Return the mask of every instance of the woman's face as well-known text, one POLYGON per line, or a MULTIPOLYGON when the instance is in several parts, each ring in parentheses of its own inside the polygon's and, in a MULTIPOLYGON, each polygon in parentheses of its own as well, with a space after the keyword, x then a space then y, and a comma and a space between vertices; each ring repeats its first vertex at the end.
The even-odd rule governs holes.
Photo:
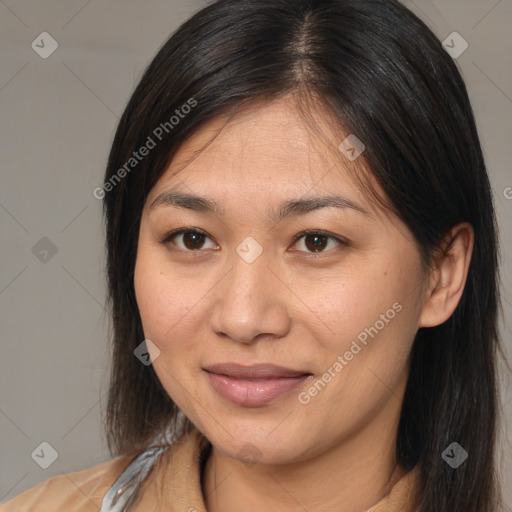
MULTIPOLYGON (((135 272, 135 289, 145 335, 160 351, 153 361, 155 371, 172 400, 225 456, 264 463, 280 463, 302 461, 358 439, 370 448, 384 431, 396 429, 408 372, 408 355, 420 321, 425 292, 419 253, 408 228, 396 218, 378 214, 349 176, 346 166, 358 165, 315 144, 306 125, 288 100, 279 100, 229 124, 203 153, 175 175, 185 162, 215 134, 223 121, 212 121, 184 144, 147 198, 141 223, 135 272), (186 229, 185 233, 169 234, 177 229, 186 229)), ((317 121, 327 132, 330 126, 318 115, 317 121)), ((343 142, 332 138, 333 148, 343 142)))

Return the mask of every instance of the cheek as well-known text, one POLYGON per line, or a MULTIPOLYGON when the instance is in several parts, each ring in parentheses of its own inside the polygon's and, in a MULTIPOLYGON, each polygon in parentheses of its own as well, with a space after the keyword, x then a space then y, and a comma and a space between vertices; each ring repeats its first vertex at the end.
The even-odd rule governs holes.
POLYGON ((144 330, 145 336, 159 345, 165 345, 172 338, 173 326, 179 325, 181 320, 185 317, 190 308, 189 303, 194 299, 187 296, 187 288, 182 287, 167 275, 163 264, 158 254, 139 245, 134 276, 134 283, 136 298, 144 330))
POLYGON ((184 271, 182 267, 171 265, 163 250, 140 244, 135 267, 134 282, 136 297, 145 336, 154 342, 160 349, 163 354, 172 351, 174 355, 182 351, 192 352, 200 343, 205 326, 208 322, 203 308, 205 297, 214 283, 196 271, 190 272, 184 271))
POLYGON ((406 372, 407 362, 417 328, 420 311, 420 298, 422 277, 421 266, 413 254, 407 255, 404 251, 402 259, 392 258, 382 258, 375 264, 368 262, 359 268, 348 269, 340 285, 325 288, 315 296, 323 315, 322 319, 330 328, 327 335, 316 337, 323 349, 322 364, 325 378, 329 380, 328 391, 315 399, 319 407, 328 407, 332 401, 343 403, 349 408, 362 406, 361 413, 371 411, 386 399, 406 372))
POLYGON ((170 274, 157 251, 139 248, 135 269, 134 282, 137 302, 142 322, 145 338, 150 340, 160 349, 160 356, 153 361, 153 367, 161 383, 169 395, 182 410, 187 410, 187 401, 190 393, 196 396, 194 379, 190 378, 192 368, 195 372, 197 365, 194 360, 194 354, 198 353, 200 338, 197 333, 198 319, 192 315, 198 310, 193 308, 203 294, 177 275, 170 274), (183 386, 186 382, 186 393, 183 386))
MULTIPOLYGON (((409 323, 414 324, 419 313, 418 302, 421 278, 420 268, 415 262, 397 261, 393 259, 383 259, 376 263, 366 262, 358 268, 344 269, 343 272, 322 281, 320 286, 305 288, 302 294, 304 303, 315 313, 314 319, 318 325, 318 334, 325 332, 321 337, 323 344, 329 344, 332 350, 341 350, 362 332, 375 326, 379 332, 390 331, 398 327, 398 331, 393 333, 394 337, 409 323)), ((296 289, 300 289, 299 282, 296 289)))

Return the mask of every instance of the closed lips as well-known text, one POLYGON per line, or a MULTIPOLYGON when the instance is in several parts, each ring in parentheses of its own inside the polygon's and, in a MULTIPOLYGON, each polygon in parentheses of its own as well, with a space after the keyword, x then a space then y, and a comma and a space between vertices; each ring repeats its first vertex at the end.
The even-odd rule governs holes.
POLYGON ((305 371, 292 369, 274 365, 254 365, 249 367, 233 363, 225 363, 206 367, 205 371, 212 389, 229 402, 238 406, 247 407, 262 407, 289 394, 303 383, 311 374, 305 371))
POLYGON ((282 378, 294 378, 312 375, 310 372, 286 368, 281 366, 265 364, 266 365, 259 365, 245 366, 234 363, 223 363, 208 366, 204 368, 207 372, 225 376, 236 379, 245 380, 268 380, 282 378))

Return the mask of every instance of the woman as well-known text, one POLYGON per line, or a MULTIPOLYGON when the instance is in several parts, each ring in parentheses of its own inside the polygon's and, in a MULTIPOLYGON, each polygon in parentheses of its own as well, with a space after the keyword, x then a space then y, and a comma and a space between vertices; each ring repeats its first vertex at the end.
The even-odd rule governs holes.
POLYGON ((492 512, 501 507, 494 457, 497 418, 496 353, 500 348, 497 332, 497 240, 491 191, 466 89, 456 66, 431 31, 415 16, 395 0, 220 0, 192 16, 165 44, 149 66, 123 114, 113 144, 103 185, 94 195, 104 198, 107 227, 108 275, 114 327, 113 367, 106 424, 109 447, 117 459, 81 472, 50 479, 0 507, 0 512, 31 510, 172 511, 351 511, 492 512))

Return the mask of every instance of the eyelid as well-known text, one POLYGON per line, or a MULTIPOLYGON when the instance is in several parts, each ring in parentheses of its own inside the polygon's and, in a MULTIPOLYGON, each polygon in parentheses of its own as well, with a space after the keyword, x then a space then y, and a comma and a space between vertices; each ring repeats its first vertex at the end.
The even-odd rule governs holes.
POLYGON ((312 234, 317 234, 325 237, 339 242, 343 245, 349 245, 349 241, 346 239, 340 236, 324 230, 320 229, 309 229, 311 230, 306 230, 299 233, 294 237, 294 242, 307 235, 312 234))

